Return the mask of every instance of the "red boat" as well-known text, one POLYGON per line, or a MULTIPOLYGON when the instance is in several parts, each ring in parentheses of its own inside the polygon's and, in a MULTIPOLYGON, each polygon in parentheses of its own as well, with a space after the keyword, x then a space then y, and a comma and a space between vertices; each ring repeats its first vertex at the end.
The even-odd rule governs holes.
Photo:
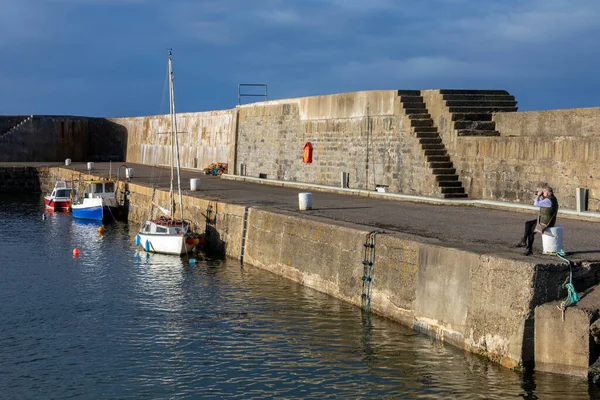
POLYGON ((71 199, 76 195, 76 191, 73 187, 73 182, 65 180, 57 180, 54 188, 51 194, 44 197, 45 201, 46 208, 57 211, 64 210, 69 210, 71 205, 71 199))

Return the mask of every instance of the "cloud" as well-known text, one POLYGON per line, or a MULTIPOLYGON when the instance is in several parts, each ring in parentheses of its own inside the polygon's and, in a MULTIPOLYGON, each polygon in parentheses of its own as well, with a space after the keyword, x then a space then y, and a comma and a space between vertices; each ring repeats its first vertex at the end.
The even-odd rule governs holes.
POLYGON ((188 23, 185 28, 188 37, 195 39, 201 42, 216 45, 230 45, 236 43, 234 31, 230 24, 216 21, 194 21, 188 23))

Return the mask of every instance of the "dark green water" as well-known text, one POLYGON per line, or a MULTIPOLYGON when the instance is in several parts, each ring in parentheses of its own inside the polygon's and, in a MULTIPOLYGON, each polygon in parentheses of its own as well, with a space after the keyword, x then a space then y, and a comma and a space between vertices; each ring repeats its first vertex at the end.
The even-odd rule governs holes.
POLYGON ((11 197, 0 195, 0 399, 104 399, 319 398, 469 399, 473 398, 580 399, 598 398, 584 381, 546 374, 526 377, 415 333, 408 329, 378 317, 365 317, 358 308, 252 267, 241 268, 237 261, 210 261, 191 266, 176 256, 148 256, 133 249, 135 226, 109 225, 103 237, 97 234, 97 225, 75 223, 68 214, 52 214, 42 221, 43 204, 39 196, 11 197), (81 249, 80 259, 71 257, 75 246, 81 249))

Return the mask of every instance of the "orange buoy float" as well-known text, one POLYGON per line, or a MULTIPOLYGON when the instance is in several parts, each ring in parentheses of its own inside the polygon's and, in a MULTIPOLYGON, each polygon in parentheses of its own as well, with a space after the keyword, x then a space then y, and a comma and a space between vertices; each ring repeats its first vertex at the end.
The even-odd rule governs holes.
POLYGON ((76 258, 80 256, 80 250, 77 248, 76 247, 73 251, 73 257, 76 258))
POLYGON ((100 235, 104 234, 105 229, 103 229, 105 228, 101 225, 97 230, 100 235))
POLYGON ((190 245, 194 245, 194 238, 190 237, 189 236, 186 240, 186 244, 192 246, 190 245))

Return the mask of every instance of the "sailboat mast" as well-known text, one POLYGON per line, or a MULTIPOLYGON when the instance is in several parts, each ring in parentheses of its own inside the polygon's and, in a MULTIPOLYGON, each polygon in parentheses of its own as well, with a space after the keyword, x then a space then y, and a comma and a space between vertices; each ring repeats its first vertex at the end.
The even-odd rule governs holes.
POLYGON ((172 121, 173 132, 175 140, 175 147, 177 159, 177 181, 179 202, 180 218, 183 225, 183 207, 181 185, 180 160, 179 146, 178 141, 177 126, 175 106, 174 93, 174 86, 173 73, 171 59, 171 52, 169 52, 169 63, 171 75, 170 83, 171 91, 171 95, 172 121))
POLYGON ((171 57, 172 53, 169 49, 168 64, 169 86, 170 118, 171 116, 171 131, 169 136, 170 152, 170 167, 171 177, 170 181, 169 202, 169 217, 173 217, 174 215, 173 187, 174 175, 174 142, 173 137, 175 130, 175 119, 173 91, 173 80, 172 61, 171 57))

